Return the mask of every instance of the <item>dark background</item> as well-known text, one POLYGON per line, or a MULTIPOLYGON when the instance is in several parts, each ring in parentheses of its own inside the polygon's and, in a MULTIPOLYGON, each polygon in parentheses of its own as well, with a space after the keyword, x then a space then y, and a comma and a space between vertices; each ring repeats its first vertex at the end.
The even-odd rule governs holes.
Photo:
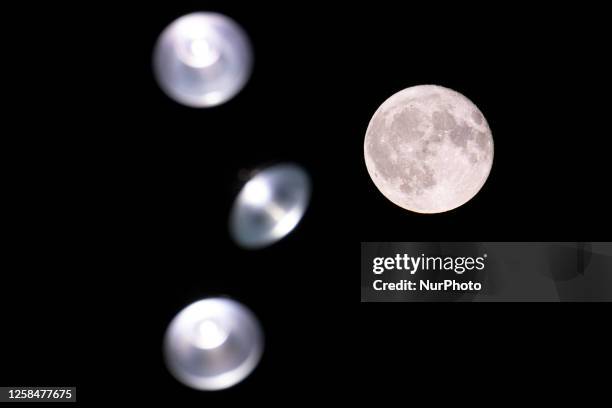
POLYGON ((481 382, 519 368, 525 389, 560 375, 561 384, 591 364, 606 364, 602 305, 465 305, 359 304, 359 245, 361 241, 602 241, 609 239, 609 73, 601 13, 592 9, 537 9, 532 6, 490 7, 377 3, 373 5, 315 3, 251 4, 201 1, 111 7, 33 4, 25 10, 6 12, 3 19, 16 24, 6 42, 7 127, 3 133, 5 224, 3 283, 0 287, 0 318, 3 322, 0 358, 1 385, 77 385, 80 404, 123 398, 136 402, 210 406, 265 401, 282 405, 354 397, 405 400, 404 388, 424 390, 449 383, 480 386, 468 369, 475 369, 481 382), (492 173, 482 191, 466 205, 447 213, 428 216, 409 213, 386 200, 370 181, 363 159, 363 137, 372 114, 386 98, 405 87, 420 84, 439 84, 462 92, 482 110, 494 134, 495 155, 492 173), (253 43, 256 64, 250 81, 237 97, 221 106, 206 110, 188 109, 171 101, 158 89, 151 71, 151 50, 161 30, 181 14, 202 10, 219 11, 232 17, 246 29, 253 43), (248 379, 232 389, 215 393, 196 392, 180 385, 164 369, 160 345, 168 321, 186 304, 209 295, 228 295, 248 305, 260 318, 267 338, 262 363, 248 379), (254 252, 240 250, 229 240, 226 218, 245 171, 276 161, 294 161, 304 166, 314 180, 311 207, 294 233, 272 247, 254 252))

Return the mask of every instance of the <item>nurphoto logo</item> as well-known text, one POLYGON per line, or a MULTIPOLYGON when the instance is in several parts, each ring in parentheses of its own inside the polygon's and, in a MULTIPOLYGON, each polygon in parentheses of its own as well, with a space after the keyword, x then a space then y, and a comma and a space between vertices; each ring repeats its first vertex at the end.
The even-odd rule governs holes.
MULTIPOLYGON (((415 257, 407 254, 397 254, 392 257, 374 257, 372 264, 372 272, 376 275, 381 275, 388 270, 405 271, 412 276, 421 271, 448 271, 460 275, 470 271, 481 271, 485 269, 487 254, 477 257, 427 256, 423 254, 415 257)), ((436 280, 422 279, 415 281, 404 279, 393 282, 385 282, 381 279, 373 280, 373 290, 381 291, 481 291, 482 283, 470 280, 460 282, 453 279, 436 280)))

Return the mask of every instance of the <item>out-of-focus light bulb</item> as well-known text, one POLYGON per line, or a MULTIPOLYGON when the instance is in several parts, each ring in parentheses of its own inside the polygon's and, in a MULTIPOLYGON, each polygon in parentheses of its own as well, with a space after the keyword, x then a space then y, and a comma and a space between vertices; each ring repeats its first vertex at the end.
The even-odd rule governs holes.
POLYGON ((264 169, 256 173, 244 186, 234 201, 230 216, 230 235, 239 246, 249 249, 258 249, 270 245, 286 236, 295 228, 303 216, 309 203, 311 190, 310 179, 306 172, 299 165, 285 163, 275 165, 264 169))
POLYGON ((160 35, 154 50, 153 63, 154 73, 160 87, 169 97, 182 104, 193 107, 208 107, 220 104, 230 99, 239 92, 246 83, 250 75, 252 67, 252 48, 247 35, 238 24, 231 19, 221 14, 205 12, 197 12, 180 17, 169 25, 160 35))
POLYGON ((233 300, 225 298, 208 298, 191 304, 178 313, 167 328, 164 341, 164 355, 167 367, 174 377, 182 383, 190 387, 201 390, 218 390, 230 387, 238 383, 248 376, 256 367, 261 357, 263 349, 263 335, 261 327, 255 315, 243 305, 233 300))

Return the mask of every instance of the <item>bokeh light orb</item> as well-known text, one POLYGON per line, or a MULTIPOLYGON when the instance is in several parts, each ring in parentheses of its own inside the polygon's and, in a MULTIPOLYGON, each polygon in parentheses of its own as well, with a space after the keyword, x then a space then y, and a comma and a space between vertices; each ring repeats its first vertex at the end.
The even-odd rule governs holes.
POLYGON ((264 337, 259 321, 251 311, 239 302, 226 298, 207 298, 191 304, 178 313, 168 326, 164 341, 164 354, 166 365, 173 376, 182 383, 194 389, 210 391, 228 388, 240 382, 254 370, 260 360, 263 350, 264 337))
POLYGON ((181 17, 172 22, 160 35, 154 48, 153 65, 155 77, 162 90, 171 98, 177 102, 187 106, 198 108, 215 106, 223 103, 235 96, 247 82, 252 69, 252 48, 247 34, 234 20, 221 14, 209 12, 196 12, 181 17))
POLYGON ((288 235, 298 224, 302 218, 310 201, 311 189, 310 177, 302 167, 291 163, 283 163, 268 167, 256 173, 242 188, 235 200, 230 215, 230 235, 237 245, 247 249, 259 249, 270 245, 288 235))

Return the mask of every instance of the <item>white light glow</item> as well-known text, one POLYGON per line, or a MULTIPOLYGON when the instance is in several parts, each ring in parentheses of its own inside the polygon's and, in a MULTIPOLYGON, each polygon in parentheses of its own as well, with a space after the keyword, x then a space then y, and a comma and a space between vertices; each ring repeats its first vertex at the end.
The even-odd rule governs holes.
POLYGON ((243 195, 245 203, 255 206, 259 206, 267 204, 270 201, 272 192, 265 178, 254 178, 248 182, 245 186, 243 191, 243 195))
POLYGON ((295 228, 304 214, 310 198, 310 181, 306 172, 299 166, 289 163, 281 163, 262 170, 253 176, 245 185, 235 200, 230 217, 230 232, 232 237, 238 245, 250 249, 256 249, 265 247, 283 238, 295 228))
POLYGON ((213 349, 222 345, 226 340, 229 334, 226 330, 213 320, 208 319, 200 322, 196 325, 195 342, 196 346, 203 349, 213 349))
POLYGON ((212 65, 219 59, 220 55, 218 51, 205 39, 195 39, 190 42, 189 48, 192 56, 191 63, 192 66, 196 66, 202 68, 207 67, 212 65))
POLYGON ((190 387, 201 390, 217 390, 230 387, 241 381, 253 371, 261 358, 263 347, 263 334, 257 318, 243 305, 228 298, 209 298, 192 303, 179 312, 169 324, 164 340, 164 351, 165 361, 170 372, 177 380, 190 387))
POLYGON ((169 97, 182 104, 193 107, 208 107, 218 105, 230 99, 240 91, 250 76, 252 65, 252 49, 248 36, 237 23, 228 17, 217 13, 198 12, 185 15, 172 22, 159 36, 153 55, 153 67, 156 79, 160 87, 169 97))

